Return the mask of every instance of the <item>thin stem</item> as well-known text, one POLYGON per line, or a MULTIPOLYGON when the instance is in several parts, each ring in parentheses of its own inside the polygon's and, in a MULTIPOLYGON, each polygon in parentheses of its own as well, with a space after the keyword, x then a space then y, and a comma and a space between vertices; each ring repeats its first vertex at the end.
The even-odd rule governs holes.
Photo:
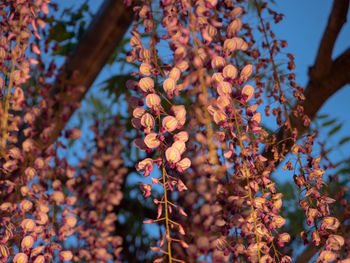
POLYGON ((243 167, 244 172, 246 179, 248 189, 248 193, 250 201, 251 210, 254 223, 254 230, 257 244, 258 252, 258 262, 260 263, 261 259, 260 247, 259 242, 259 237, 257 231, 257 221, 254 207, 253 206, 253 202, 254 202, 251 189, 250 186, 249 173, 244 155, 244 150, 243 152, 244 146, 241 137, 240 132, 240 128, 238 122, 236 110, 234 102, 232 102, 233 112, 234 112, 235 124, 237 132, 237 138, 240 144, 243 167))
POLYGON ((171 246, 171 242, 169 225, 168 206, 167 192, 165 180, 166 175, 166 171, 165 166, 163 161, 162 164, 162 175, 163 181, 164 199, 165 218, 166 231, 168 248, 168 253, 169 263, 173 262, 172 261, 171 246))

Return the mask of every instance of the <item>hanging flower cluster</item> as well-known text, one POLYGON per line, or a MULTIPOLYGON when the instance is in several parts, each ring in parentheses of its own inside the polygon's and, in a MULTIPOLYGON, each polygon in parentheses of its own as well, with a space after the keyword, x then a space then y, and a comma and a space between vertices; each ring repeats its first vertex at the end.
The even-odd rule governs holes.
MULTIPOLYGON (((295 73, 286 74, 290 83, 285 84, 285 77, 278 72, 275 58, 287 42, 275 40, 269 24, 262 17, 262 10, 267 9, 267 4, 254 1, 257 9, 259 24, 257 28, 264 40, 261 50, 256 44, 251 27, 243 22, 245 12, 244 1, 170 1, 145 2, 134 8, 138 24, 133 27, 130 44, 133 48, 128 57, 129 62, 140 61, 139 80, 128 80, 127 87, 141 93, 143 99, 133 97, 129 100, 134 109, 132 122, 135 128, 145 133, 144 139, 138 138, 134 144, 148 154, 154 153, 151 149, 156 149, 156 154, 139 162, 136 169, 149 176, 155 164, 162 167, 163 175, 176 168, 180 173, 191 164, 191 169, 185 172, 184 187, 180 187, 178 200, 184 207, 189 217, 173 216, 185 229, 186 237, 177 236, 183 243, 173 243, 173 257, 169 245, 167 251, 163 251, 164 237, 155 250, 167 254, 169 261, 189 261, 210 255, 212 262, 226 262, 230 259, 236 261, 245 259, 250 262, 292 262, 291 258, 281 252, 291 239, 290 235, 282 230, 287 220, 281 216, 283 194, 277 192, 270 175, 280 161, 284 159, 288 144, 294 144, 292 152, 299 161, 300 166, 295 168, 301 171, 296 183, 300 189, 306 188, 306 193, 300 203, 307 216, 307 225, 313 225, 312 239, 315 246, 324 245, 325 249, 319 256, 319 261, 327 262, 337 258, 345 240, 337 233, 340 223, 329 211, 329 205, 335 201, 320 192, 324 184, 322 177, 324 173, 318 164, 320 160, 312 158, 312 135, 305 141, 297 144, 297 133, 291 118, 300 118, 306 127, 310 122, 300 106, 304 98, 302 88, 294 83, 295 73), (260 109, 265 106, 265 116, 269 118, 271 110, 279 127, 287 131, 290 138, 272 138, 261 124, 263 116, 260 109), (181 108, 182 113, 188 112, 188 124, 184 127, 185 141, 177 140, 179 134, 169 135, 182 125, 174 107, 181 108), (273 88, 267 93, 267 85, 260 72, 271 67, 273 88), (148 46, 142 44, 141 33, 135 30, 142 24, 150 37, 148 46), (162 10, 161 23, 162 29, 158 29, 154 19, 154 10, 162 10), (292 110, 287 107, 286 93, 294 95, 296 105, 292 110), (272 102, 266 105, 263 100, 266 95, 278 105, 271 109, 272 102), (300 160, 305 153, 310 165, 306 166, 300 160), (273 152, 272 159, 263 153, 264 148, 273 152), (183 101, 185 106, 174 106, 172 101, 183 101), (172 55, 167 55, 163 48, 168 44, 172 55), (181 159, 187 141, 187 158, 181 159), (182 189, 189 189, 189 193, 181 193, 182 189), (177 97, 183 91, 186 96, 177 97), (164 157, 167 161, 164 170, 164 157), (143 107, 143 100, 148 107, 143 107), (243 64, 242 57, 247 60, 243 64)), ((145 197, 151 196, 152 185, 165 182, 152 177, 152 184, 139 183, 145 197)), ((276 24, 283 18, 280 14, 268 9, 276 24)), ((163 199, 155 203, 169 204, 165 186, 163 199)), ((289 54, 288 70, 294 69, 293 56, 289 54)), ((307 231, 300 234, 307 240, 307 231)), ((159 258, 154 262, 161 262, 165 258, 159 258)), ((159 218, 163 208, 158 208, 159 218)), ((168 243, 174 239, 166 236, 168 243)), ((174 182, 168 185, 178 185, 173 177, 174 182)), ((293 170, 292 166, 288 164, 288 169, 293 170)))

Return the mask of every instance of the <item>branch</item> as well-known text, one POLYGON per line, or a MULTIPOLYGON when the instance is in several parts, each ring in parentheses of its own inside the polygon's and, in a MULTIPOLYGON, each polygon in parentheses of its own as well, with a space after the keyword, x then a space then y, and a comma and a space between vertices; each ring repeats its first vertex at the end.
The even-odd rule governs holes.
POLYGON ((62 71, 60 80, 56 83, 52 96, 57 100, 54 105, 50 105, 51 115, 48 119, 48 112, 42 112, 37 118, 36 124, 37 130, 41 130, 49 125, 48 121, 56 123, 48 141, 44 144, 40 144, 40 134, 35 139, 38 148, 44 150, 56 140, 79 104, 105 64, 120 42, 132 21, 133 15, 132 8, 126 8, 122 0, 105 0, 102 6, 89 26, 86 32, 78 44, 77 48, 64 65, 61 70, 62 71), (68 115, 65 111, 66 116, 62 119, 63 110, 68 108, 70 109, 68 115))
MULTIPOLYGON (((350 48, 348 49, 336 59, 332 61, 331 56, 335 42, 342 27, 345 23, 347 14, 349 7, 350 0, 334 0, 332 10, 328 20, 328 23, 319 46, 319 48, 314 66, 310 68, 309 75, 309 81, 304 94, 306 98, 302 104, 305 113, 312 121, 317 112, 328 99, 337 91, 350 82, 350 48)), ((292 139, 288 140, 292 136, 289 129, 280 128, 276 133, 277 135, 277 142, 284 140, 287 140, 285 144, 280 144, 278 147, 278 152, 286 154, 289 152, 294 143, 292 139)), ((303 125, 303 121, 290 114, 289 118, 290 118, 293 128, 297 129, 299 137, 308 129, 303 125)), ((264 150, 264 156, 269 160, 273 160, 274 155, 271 148, 264 150)), ((278 166, 280 160, 275 162, 275 166, 278 166)))
POLYGON ((334 0, 332 8, 325 31, 321 40, 316 59, 315 64, 312 71, 313 78, 321 78, 323 74, 328 73, 331 65, 331 58, 334 45, 343 25, 346 23, 346 18, 349 6, 349 0, 334 0))

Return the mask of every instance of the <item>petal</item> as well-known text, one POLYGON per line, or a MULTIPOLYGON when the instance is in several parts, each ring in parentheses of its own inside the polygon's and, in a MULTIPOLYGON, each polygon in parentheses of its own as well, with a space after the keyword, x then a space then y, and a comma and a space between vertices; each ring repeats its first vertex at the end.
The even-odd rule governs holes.
POLYGON ((245 85, 242 90, 243 99, 247 102, 248 101, 253 97, 254 93, 254 88, 250 85, 245 85))
POLYGON ((165 153, 167 161, 171 163, 178 163, 176 162, 180 161, 181 157, 180 153, 175 147, 171 147, 167 149, 165 153))
POLYGON ((225 66, 223 70, 223 76, 226 78, 234 79, 236 78, 238 74, 238 70, 234 66, 230 64, 230 65, 225 66))
POLYGON ((148 94, 146 97, 146 105, 150 108, 157 108, 160 104, 161 100, 159 96, 155 94, 148 94))
POLYGON ((157 137, 157 134, 155 133, 151 133, 147 135, 146 136, 144 140, 144 142, 148 148, 152 148, 150 149, 156 148, 160 145, 160 141, 157 137))
POLYGON ((147 92, 155 91, 154 90, 154 83, 153 79, 149 77, 147 77, 140 79, 139 84, 139 85, 142 91, 147 92))
POLYGON ((177 127, 178 126, 178 122, 176 118, 172 116, 167 116, 163 119, 162 123, 162 127, 167 131, 170 132, 174 131, 177 127))

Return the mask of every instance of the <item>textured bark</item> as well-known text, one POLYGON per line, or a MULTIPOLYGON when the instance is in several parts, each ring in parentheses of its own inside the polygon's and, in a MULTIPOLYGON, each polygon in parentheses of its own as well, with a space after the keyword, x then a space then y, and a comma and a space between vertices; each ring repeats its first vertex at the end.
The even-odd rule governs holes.
MULTIPOLYGON (((55 110, 54 115, 55 128, 46 144, 41 144, 36 140, 40 149, 43 150, 51 144, 56 141, 71 116, 74 112, 74 109, 70 111, 64 122, 61 117, 62 109, 68 105, 76 105, 80 103, 96 78, 112 54, 116 49, 130 25, 133 18, 132 8, 126 8, 123 0, 105 0, 97 14, 93 19, 86 32, 78 44, 76 49, 61 69, 62 71, 60 79, 56 85, 52 95, 58 97, 57 103, 51 107, 55 110), (73 87, 73 92, 67 92, 66 86, 73 87)), ((45 120, 45 111, 37 119, 36 125, 40 131, 45 120)))

